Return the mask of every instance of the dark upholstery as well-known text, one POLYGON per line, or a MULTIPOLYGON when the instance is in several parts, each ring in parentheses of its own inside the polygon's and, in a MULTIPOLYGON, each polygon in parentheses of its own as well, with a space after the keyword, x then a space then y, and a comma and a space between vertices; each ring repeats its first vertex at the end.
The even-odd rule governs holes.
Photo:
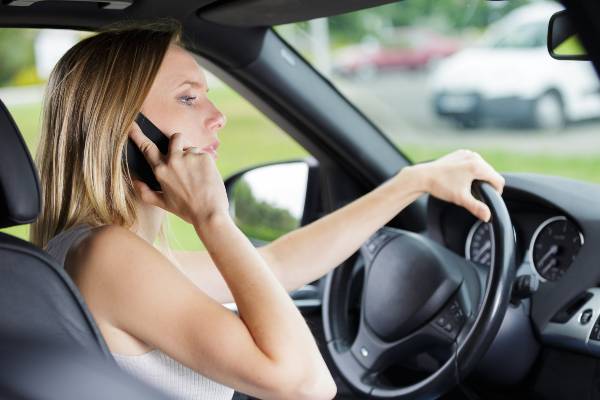
POLYGON ((41 207, 41 195, 37 171, 23 139, 14 121, 5 106, 0 99, 0 228, 16 225, 31 223, 37 218, 41 207))
POLYGON ((48 255, 31 244, 0 232, 0 332, 16 335, 39 335, 39 339, 50 339, 79 347, 99 354, 108 359, 113 359, 93 319, 75 285, 61 267, 48 255))
MULTIPOLYGON (((105 358, 114 362, 103 339, 75 285, 57 262, 43 251, 28 242, 0 233, 0 333, 18 335, 38 335, 40 339, 61 341, 100 354, 105 358)), ((37 171, 19 130, 4 104, 0 100, 0 221, 2 227, 31 222, 36 219, 40 211, 40 187, 37 171)))
POLYGON ((126 374, 103 359, 84 352, 78 351, 71 346, 59 344, 53 341, 46 341, 36 338, 4 336, 0 332, 0 398, 5 399, 52 400, 98 400, 113 399, 136 400, 168 400, 168 396, 160 391, 126 374))
MULTIPOLYGON (((77 288, 60 265, 46 253, 30 243, 0 232, 0 399, 58 399, 62 400, 93 399, 167 400, 166 395, 124 372, 117 366, 77 288)), ((0 102, 0 226, 4 227, 31 222, 38 216, 40 209, 40 188, 36 169, 19 131, 4 105, 0 102)))

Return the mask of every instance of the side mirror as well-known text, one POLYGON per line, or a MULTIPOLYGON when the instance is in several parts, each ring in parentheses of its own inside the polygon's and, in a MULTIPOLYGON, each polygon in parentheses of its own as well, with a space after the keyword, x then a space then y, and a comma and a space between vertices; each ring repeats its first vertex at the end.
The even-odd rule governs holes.
POLYGON ((578 32, 568 15, 566 9, 552 15, 549 24, 547 44, 550 55, 554 58, 560 60, 589 60, 589 56, 579 40, 578 32))
POLYGON ((225 184, 229 200, 230 213, 237 226, 256 244, 262 244, 272 241, 285 234, 305 224, 315 217, 313 211, 320 201, 318 197, 318 180, 317 176, 318 166, 316 160, 310 158, 305 160, 297 160, 267 164, 251 168, 237 173, 226 180, 225 184))

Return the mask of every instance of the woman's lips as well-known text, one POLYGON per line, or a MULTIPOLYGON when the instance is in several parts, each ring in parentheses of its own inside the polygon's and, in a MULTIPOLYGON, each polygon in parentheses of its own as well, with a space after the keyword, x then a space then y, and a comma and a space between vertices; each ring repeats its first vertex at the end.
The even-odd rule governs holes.
POLYGON ((216 140, 210 144, 202 149, 203 150, 213 155, 213 156, 216 160, 218 157, 218 155, 217 150, 220 144, 221 143, 217 140, 216 140))

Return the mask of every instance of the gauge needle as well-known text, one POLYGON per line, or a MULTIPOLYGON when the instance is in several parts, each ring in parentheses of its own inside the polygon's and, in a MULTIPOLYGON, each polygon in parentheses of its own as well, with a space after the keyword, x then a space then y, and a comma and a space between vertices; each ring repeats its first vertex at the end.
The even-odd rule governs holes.
POLYGON ((474 257, 475 260, 478 260, 481 255, 487 250, 491 247, 491 241, 486 241, 486 243, 484 245, 478 252, 474 257))
POLYGON ((557 264, 557 263, 556 259, 552 259, 548 264, 542 271, 542 274, 544 274, 553 267, 557 264))
MULTIPOLYGON (((547 258, 556 254, 558 250, 558 245, 552 245, 545 255, 538 261, 540 265, 541 264, 544 264, 547 258)), ((546 272, 546 270, 550 267, 546 267, 545 269, 544 267, 544 272, 546 272)), ((553 263, 549 264, 552 265, 553 265, 553 263)))

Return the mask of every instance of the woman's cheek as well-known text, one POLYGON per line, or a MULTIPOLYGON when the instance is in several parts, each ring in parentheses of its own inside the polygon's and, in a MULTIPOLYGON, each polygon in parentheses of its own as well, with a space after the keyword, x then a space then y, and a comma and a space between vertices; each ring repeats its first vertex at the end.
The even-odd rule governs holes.
POLYGON ((184 126, 180 128, 183 135, 184 147, 195 147, 200 146, 201 143, 200 136, 197 131, 197 127, 184 126))

